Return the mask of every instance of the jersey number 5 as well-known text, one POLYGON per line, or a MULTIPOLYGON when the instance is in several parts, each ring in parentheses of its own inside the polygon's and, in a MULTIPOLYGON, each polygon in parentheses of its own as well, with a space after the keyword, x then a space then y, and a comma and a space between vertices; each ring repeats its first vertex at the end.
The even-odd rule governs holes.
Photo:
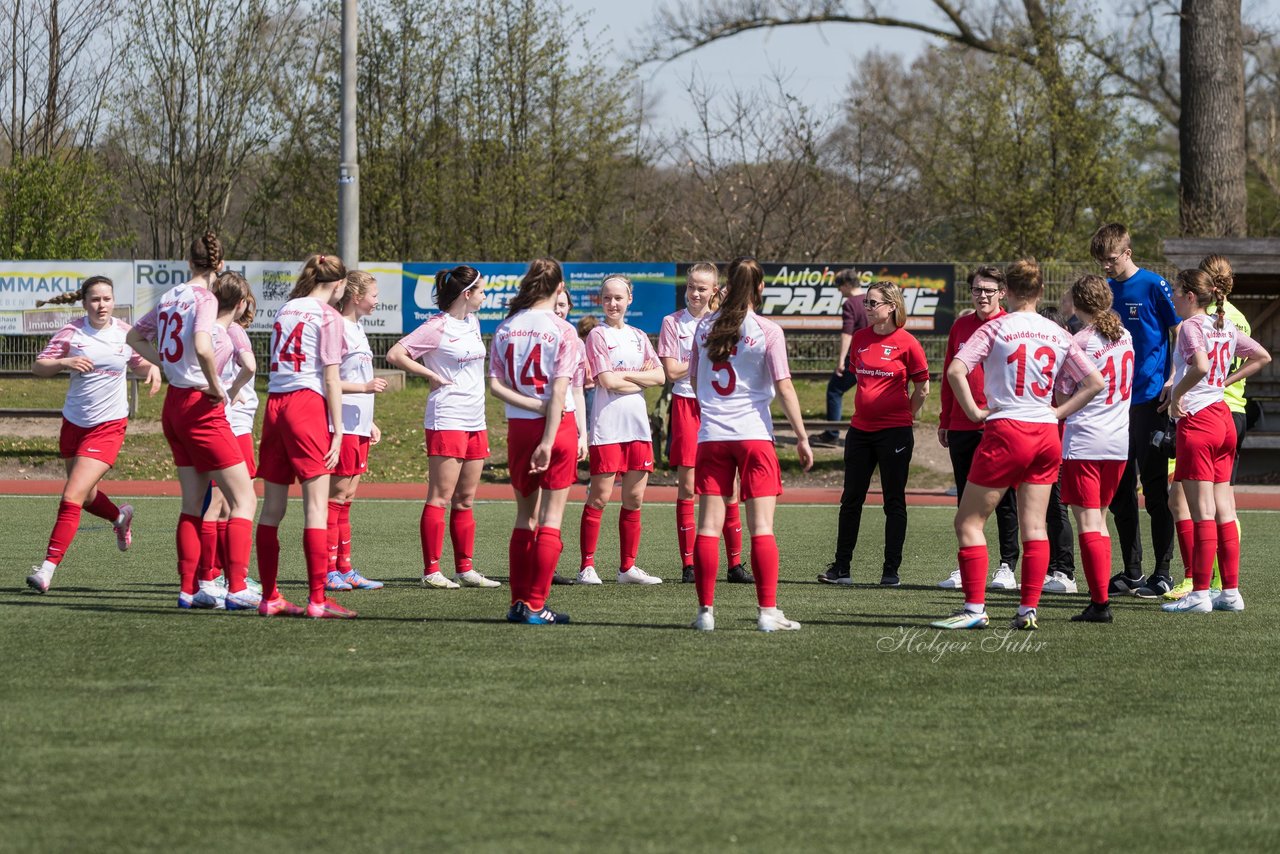
MULTIPOLYGON (((713 375, 711 379, 711 385, 714 391, 723 396, 727 396, 733 393, 736 388, 737 378, 733 367, 730 361, 712 362, 713 375), (717 375, 723 371, 728 375, 726 380, 722 385, 717 375)), ((731 351, 730 356, 738 354, 736 344, 731 351)))

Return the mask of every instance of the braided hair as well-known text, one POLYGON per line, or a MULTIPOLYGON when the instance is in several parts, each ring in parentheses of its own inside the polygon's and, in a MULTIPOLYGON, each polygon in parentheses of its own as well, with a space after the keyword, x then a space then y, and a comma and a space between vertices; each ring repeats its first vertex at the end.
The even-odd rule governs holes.
POLYGON ((114 283, 110 278, 98 275, 86 279, 77 290, 63 293, 46 300, 36 300, 35 307, 41 307, 47 305, 59 305, 80 302, 86 298, 91 288, 100 284, 105 284, 114 291, 114 283))

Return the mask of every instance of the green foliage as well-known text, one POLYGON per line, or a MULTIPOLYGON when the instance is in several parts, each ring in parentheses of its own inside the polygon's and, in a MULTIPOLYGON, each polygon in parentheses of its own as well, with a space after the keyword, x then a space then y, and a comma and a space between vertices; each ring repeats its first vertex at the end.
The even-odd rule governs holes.
POLYGON ((7 166, 0 166, 0 257, 16 260, 33 259, 96 259, 102 257, 106 243, 107 222, 104 213, 113 188, 111 177, 92 153, 71 153, 64 155, 18 157, 7 166))

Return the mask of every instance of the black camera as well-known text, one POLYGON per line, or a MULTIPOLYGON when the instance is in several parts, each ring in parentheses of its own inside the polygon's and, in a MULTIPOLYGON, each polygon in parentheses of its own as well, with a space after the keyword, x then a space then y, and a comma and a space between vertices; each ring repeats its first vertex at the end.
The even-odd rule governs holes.
POLYGON ((1176 452, 1176 438, 1175 428, 1171 425, 1167 431, 1158 429, 1153 431, 1150 438, 1150 444, 1166 457, 1170 459, 1175 458, 1176 452))

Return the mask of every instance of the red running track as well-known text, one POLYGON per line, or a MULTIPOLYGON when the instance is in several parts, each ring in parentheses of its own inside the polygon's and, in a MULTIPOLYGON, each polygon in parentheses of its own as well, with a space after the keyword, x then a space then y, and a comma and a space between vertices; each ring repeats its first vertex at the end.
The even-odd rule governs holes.
MULTIPOLYGON (((179 486, 176 481, 104 481, 104 488, 111 496, 180 496, 179 486)), ((426 484, 418 482, 386 483, 361 483, 359 490, 359 498, 425 500, 426 484)), ((1280 487, 1246 486, 1236 488, 1237 508, 1243 510, 1280 510, 1280 487)), ((778 501, 785 504, 839 504, 841 492, 839 488, 796 487, 787 489, 778 501)), ((0 495, 60 495, 64 484, 62 480, 0 480, 0 495)), ((955 498, 937 490, 908 490, 907 502, 911 506, 955 506, 955 498)), ((508 484, 480 484, 477 493, 477 500, 511 500, 513 491, 508 484)), ((646 502, 652 504, 675 503, 677 495, 674 486, 650 486, 646 492, 646 502)), ((570 501, 583 502, 586 497, 586 485, 576 485, 571 490, 570 501)), ((872 490, 866 503, 876 505, 881 503, 880 493, 872 490)), ((300 496, 300 489, 296 485, 291 488, 291 496, 300 496)), ((261 481, 254 482, 260 496, 262 490, 261 481)))

